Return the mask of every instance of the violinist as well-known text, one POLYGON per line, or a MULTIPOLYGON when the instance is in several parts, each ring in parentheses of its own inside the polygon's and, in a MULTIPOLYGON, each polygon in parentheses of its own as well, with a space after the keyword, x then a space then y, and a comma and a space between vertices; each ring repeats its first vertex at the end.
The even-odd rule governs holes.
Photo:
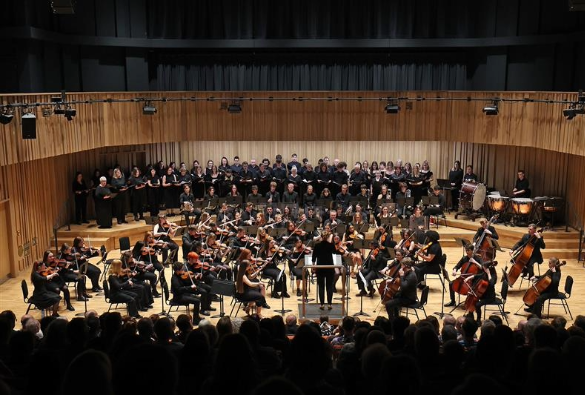
POLYGON ((535 282, 537 282, 544 277, 550 277, 550 283, 544 290, 540 291, 540 295, 536 299, 532 305, 527 305, 524 311, 535 314, 537 317, 541 318, 542 308, 546 300, 558 297, 559 293, 559 286, 561 278, 561 271, 560 267, 561 265, 557 257, 551 257, 548 262, 548 271, 535 282))
POLYGON ((197 286, 193 281, 189 272, 185 270, 185 265, 179 262, 175 262, 173 265, 173 274, 171 280, 171 291, 173 295, 173 301, 182 304, 193 304, 193 324, 198 325, 201 320, 201 315, 210 315, 210 313, 206 311, 200 311, 201 307, 201 301, 197 294, 199 290, 197 286))
MULTIPOLYGON (((489 239, 498 240, 499 236, 495 228, 485 219, 480 219, 480 226, 477 231, 473 238, 474 245, 481 237, 485 232, 485 237, 489 239)), ((496 252, 494 247, 493 252, 492 260, 495 256, 496 252)))
MULTIPOLYGON (((484 262, 479 273, 473 276, 468 277, 464 281, 470 284, 470 288, 473 290, 479 281, 484 280, 488 282, 487 288, 483 294, 479 298, 475 305, 475 309, 477 316, 477 322, 481 323, 481 309, 484 305, 494 303, 496 298, 495 287, 497 280, 497 273, 492 262, 484 262)), ((470 318, 473 318, 473 312, 469 313, 470 318)))
POLYGON ((386 253, 386 247, 391 248, 395 248, 397 244, 393 239, 391 231, 386 231, 390 226, 388 223, 387 225, 379 226, 374 234, 374 240, 377 240, 380 247, 385 251, 382 252, 386 253))
POLYGON ((296 237, 293 237, 288 240, 293 246, 292 251, 289 257, 289 267, 290 273, 292 273, 296 280, 297 296, 301 296, 305 293, 301 291, 301 284, 303 268, 298 266, 302 258, 304 263, 305 254, 311 254, 311 249, 307 247, 303 244, 302 240, 296 237))
MULTIPOLYGON (((152 290, 152 295, 155 299, 161 296, 158 292, 156 287, 158 279, 156 274, 154 273, 155 269, 154 263, 152 257, 156 255, 156 251, 146 246, 143 241, 137 241, 132 251, 132 259, 136 267, 136 272, 135 279, 141 282, 148 281, 152 290)), ((163 269, 162 265, 158 264, 159 272, 163 269)))
POLYGON ((91 280, 92 284, 92 292, 98 292, 102 290, 99 284, 99 278, 101 274, 101 269, 87 261, 88 258, 99 256, 100 254, 99 250, 96 248, 87 247, 84 242, 84 238, 78 236, 73 240, 72 253, 80 255, 77 256, 78 264, 80 265, 87 262, 87 269, 86 276, 91 280))
POLYGON ((163 270, 163 266, 158 259, 158 255, 161 253, 164 242, 156 242, 152 232, 146 232, 142 242, 141 242, 138 250, 133 254, 136 260, 146 262, 153 265, 153 268, 159 272, 163 270))
POLYGON ((402 250, 397 250, 395 254, 395 259, 390 262, 385 268, 381 270, 380 274, 384 275, 382 276, 387 276, 390 271, 395 267, 401 264, 405 257, 405 256, 402 250))
POLYGON ((398 274, 400 278, 400 289, 396 295, 386 303, 385 307, 389 318, 391 320, 398 316, 400 307, 405 306, 409 306, 413 304, 417 301, 417 294, 416 290, 417 282, 417 277, 413 268, 413 261, 409 258, 404 258, 401 262, 401 267, 399 270, 398 274))
POLYGON ((401 237, 400 242, 396 245, 395 249, 396 253, 399 250, 403 252, 404 256, 413 257, 414 255, 415 244, 412 238, 412 233, 409 229, 405 228, 400 231, 401 237))
POLYGON ((250 308, 255 305, 257 310, 257 315, 261 317, 262 308, 271 308, 266 304, 266 300, 264 294, 264 287, 262 283, 253 281, 255 277, 255 267, 251 261, 245 259, 240 261, 237 273, 236 288, 236 297, 241 301, 247 304, 244 310, 249 315, 250 308))
POLYGON ((187 259, 187 254, 192 251, 194 251, 194 246, 196 242, 201 241, 201 234, 197 230, 197 225, 188 225, 188 231, 182 237, 182 244, 183 260, 187 259))
POLYGON ((163 261, 166 265, 167 257, 168 259, 169 250, 174 253, 175 258, 174 261, 177 261, 178 246, 171 238, 174 234, 177 227, 174 223, 171 223, 167 221, 166 215, 162 214, 158 214, 158 223, 154 226, 153 233, 156 242, 160 241, 165 243, 162 249, 163 261))
POLYGON ((59 276, 56 272, 48 274, 44 277, 43 273, 47 271, 47 267, 43 261, 35 261, 33 264, 30 278, 34 288, 33 294, 29 300, 39 306, 45 306, 52 307, 54 317, 59 317, 58 310, 61 298, 57 293, 53 292, 54 289, 47 286, 49 282, 59 276))
POLYGON ((272 279, 273 281, 271 298, 291 298, 287 291, 287 281, 286 274, 278 266, 283 257, 284 249, 278 246, 275 240, 271 239, 268 243, 268 246, 265 250, 263 256, 268 262, 264 268, 262 273, 263 277, 272 279))
POLYGON ((372 241, 370 245, 370 252, 368 256, 365 260, 360 271, 361 274, 357 276, 357 281, 360 291, 356 296, 360 297, 367 296, 369 291, 369 297, 373 298, 375 291, 371 281, 381 277, 380 271, 386 266, 387 258, 387 253, 385 247, 381 247, 378 241, 372 241))
MULTIPOLYGON (((43 258, 43 262, 47 268, 46 272, 48 280, 46 284, 47 289, 57 294, 63 291, 63 298, 65 299, 67 310, 74 311, 74 307, 71 305, 70 294, 66 281, 79 281, 77 275, 75 274, 66 267, 69 264, 65 261, 61 262, 57 261, 51 251, 48 250, 44 252, 43 258), (66 272, 70 272, 74 275, 65 277, 60 274, 65 275, 66 272), (52 274, 58 274, 53 277, 52 274)), ((84 289, 80 288, 80 293, 84 289)))
MULTIPOLYGON (((58 262, 62 262, 63 266, 59 273, 65 282, 77 282, 77 301, 85 301, 92 297, 87 294, 85 283, 85 277, 80 275, 80 265, 77 257, 81 255, 71 253, 72 249, 67 243, 63 243, 60 249, 58 262)), ((44 260, 46 264, 53 264, 53 261, 49 260, 47 254, 47 260, 44 260)))
POLYGON ((540 264, 543 262, 543 258, 541 250, 547 248, 541 233, 537 231, 535 224, 528 224, 528 233, 523 236, 512 248, 509 255, 515 256, 517 252, 524 248, 533 236, 535 239, 534 246, 532 254, 530 258, 522 271, 522 277, 526 277, 530 278, 534 277, 534 263, 540 264))
POLYGON ((211 252, 212 256, 212 265, 215 266, 218 278, 225 279, 231 278, 232 272, 231 268, 228 264, 223 262, 223 258, 227 256, 229 252, 229 247, 224 244, 219 242, 214 234, 210 234, 207 238, 206 243, 208 248, 211 252))
POLYGON ((153 281, 152 276, 144 276, 144 273, 134 259, 132 255, 131 251, 126 251, 121 255, 122 264, 122 268, 127 270, 126 271, 127 278, 132 280, 134 292, 138 293, 141 302, 141 305, 150 308, 154 302, 152 289, 152 284, 156 284, 156 275, 153 273, 149 273, 155 276, 153 281), (146 279, 151 282, 150 286, 146 283, 146 279))
POLYGON ((229 210, 229 208, 226 202, 223 202, 221 206, 217 215, 217 222, 220 224, 224 224, 232 220, 232 216, 229 210))
POLYGON ((110 302, 115 303, 126 303, 129 315, 136 318, 141 318, 138 312, 139 308, 142 311, 148 311, 143 306, 141 297, 141 293, 135 285, 133 281, 127 275, 127 270, 122 269, 122 261, 117 259, 112 261, 109 271, 108 283, 110 290, 110 302))
MULTIPOLYGON (((478 272, 478 269, 481 268, 483 263, 481 257, 478 255, 474 255, 474 247, 471 243, 465 246, 465 254, 454 267, 452 273, 453 277, 457 276, 457 272, 460 271, 465 264, 470 263, 473 265, 477 265, 475 269, 469 269, 464 273, 459 273, 459 276, 464 280, 468 277, 478 272)), ((456 305, 455 300, 455 292, 453 288, 453 281, 449 282, 450 301, 443 306, 447 307, 451 307, 456 305)))
POLYGON ((424 274, 440 274, 442 271, 440 266, 444 265, 442 248, 439 243, 440 236, 436 231, 428 230, 425 235, 427 244, 418 251, 417 256, 423 261, 414 267, 417 277, 420 281, 419 286, 422 289, 426 285, 424 279, 424 274))
POLYGON ((195 252, 190 252, 187 257, 187 265, 185 266, 185 270, 193 274, 192 278, 197 288, 197 293, 201 302, 202 315, 210 315, 206 312, 213 311, 217 310, 211 306, 211 286, 216 278, 215 272, 216 268, 206 262, 199 261, 199 255, 195 252))

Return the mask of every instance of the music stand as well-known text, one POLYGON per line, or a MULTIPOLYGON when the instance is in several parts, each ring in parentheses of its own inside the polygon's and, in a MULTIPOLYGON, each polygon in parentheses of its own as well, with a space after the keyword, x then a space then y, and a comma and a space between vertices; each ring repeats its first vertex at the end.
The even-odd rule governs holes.
POLYGON ((399 221, 398 217, 391 217, 390 220, 390 226, 393 227, 397 227, 399 223, 399 221))
POLYGON ((329 210, 333 201, 334 200, 326 199, 317 199, 316 202, 316 206, 324 207, 325 208, 329 210))
POLYGON ((165 266, 165 267, 170 265, 173 263, 178 250, 170 250, 172 251, 168 254, 167 258, 164 263, 163 266, 165 266))
MULTIPOLYGON (((360 292, 360 311, 352 315, 355 317, 363 316, 368 317, 371 315, 363 311, 363 296, 364 296, 362 292, 360 292)), ((358 275, 363 283, 364 285, 364 289, 368 289, 368 284, 366 280, 361 271, 358 271, 358 275)))
POLYGON ((430 204, 433 205, 437 205, 439 204, 439 200, 438 196, 432 195, 434 196, 430 196, 429 201, 430 204))
POLYGON ((166 294, 169 293, 164 291, 166 286, 168 292, 168 284, 165 277, 164 270, 164 269, 159 272, 159 285, 160 283, 162 290, 163 288, 163 294, 161 298, 161 312, 157 314, 163 316, 169 316, 170 318, 170 313, 171 312, 167 313, 165 307, 166 298, 166 294))
POLYGON ((422 203, 424 206, 428 206, 430 204, 430 200, 429 196, 423 196, 421 197, 422 203))
POLYGON ((268 234, 271 236, 275 238, 280 238, 286 235, 287 233, 287 229, 283 228, 272 228, 268 229, 268 234))
MULTIPOLYGON (((277 277, 276 282, 281 282, 281 309, 279 310, 274 310, 274 312, 276 312, 282 315, 292 311, 284 308, 284 299, 286 299, 282 296, 284 292, 285 281, 282 281, 282 276, 283 276, 286 265, 283 265, 283 267, 280 271, 279 275, 277 277)), ((274 283, 273 288, 275 285, 274 283)))
POLYGON ((414 203, 414 198, 412 197, 407 197, 405 200, 405 204, 407 207, 411 207, 414 206, 415 202, 414 203))
MULTIPOLYGON (((83 279, 84 289, 85 291, 86 287, 85 283, 87 271, 88 270, 89 262, 85 261, 87 262, 82 263, 79 268, 79 275, 78 279, 83 279)), ((84 316, 87 312, 87 302, 88 298, 84 295, 84 312, 82 312, 75 314, 76 317, 80 317, 84 316)))
POLYGON ((348 227, 344 224, 338 223, 338 224, 331 227, 332 233, 338 234, 339 235, 343 235, 345 232, 347 228, 348 227))
POLYGON ((193 202, 192 202, 194 210, 195 209, 199 208, 197 209, 203 210, 205 208, 206 204, 206 202, 202 200, 197 200, 193 202))
POLYGON ((462 246, 463 250, 463 254, 465 254, 465 248, 468 244, 472 244, 471 243, 469 240, 462 238, 456 237, 454 238, 457 243, 462 246))
POLYGON ((395 251, 392 247, 386 247, 386 249, 389 255, 390 259, 394 259, 396 258, 395 251))
POLYGON ((369 224, 365 222, 358 227, 360 228, 354 229, 359 233, 364 233, 364 234, 368 232, 369 228, 369 224))
POLYGON ((407 218, 404 218, 400 219, 400 227, 404 229, 408 229, 409 227, 409 220, 407 218))
POLYGON ((315 224, 313 222, 305 221, 301 226, 301 227, 299 228, 308 233, 313 232, 314 232, 315 228, 315 224))
POLYGON ((151 217, 144 217, 146 225, 154 225, 158 223, 158 217, 154 216, 149 216, 151 217))
POLYGON ((224 301, 223 296, 235 296, 235 283, 232 281, 215 279, 211 285, 210 294, 214 295, 219 295, 220 310, 219 314, 213 316, 210 318, 220 318, 225 315, 224 306, 224 301))
POLYGON ((364 249, 369 248, 369 244, 366 244, 366 240, 360 239, 354 239, 353 243, 353 247, 356 249, 364 249))
POLYGON ((226 203, 229 205, 241 205, 243 201, 243 200, 242 196, 228 196, 224 199, 226 199, 226 203))
POLYGON ((243 226, 244 229, 246 234, 249 235, 253 234, 256 235, 258 231, 258 226, 254 225, 251 225, 247 226, 243 226))

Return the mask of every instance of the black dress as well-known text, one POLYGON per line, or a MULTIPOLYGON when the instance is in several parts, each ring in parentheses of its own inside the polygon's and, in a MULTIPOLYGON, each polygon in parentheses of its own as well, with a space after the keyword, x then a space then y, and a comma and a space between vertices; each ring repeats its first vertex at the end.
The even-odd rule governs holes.
POLYGON ((48 281, 46 277, 35 271, 32 275, 32 282, 34 286, 33 296, 29 300, 40 308, 46 308, 54 305, 60 301, 61 297, 56 293, 49 290, 47 286, 48 281))
POLYGON ((143 214, 144 208, 146 201, 146 195, 145 180, 143 176, 136 177, 132 176, 129 180, 132 187, 131 195, 132 205, 132 211, 135 218, 143 218, 143 214))
POLYGON ((153 177, 149 177, 148 180, 152 186, 149 185, 147 190, 148 198, 148 203, 151 216, 157 216, 159 212, 159 208, 161 201, 161 181, 157 174, 153 177))
POLYGON ((98 226, 102 228, 111 228, 112 224, 112 202, 110 198, 105 198, 111 195, 111 192, 109 188, 99 185, 96 189, 95 196, 96 214, 96 218, 98 226))
POLYGON ((87 217, 86 213, 87 209, 87 203, 88 189, 84 179, 80 183, 76 181, 78 180, 74 180, 72 184, 72 190, 74 194, 75 198, 75 218, 77 223, 85 222, 87 221, 87 217))

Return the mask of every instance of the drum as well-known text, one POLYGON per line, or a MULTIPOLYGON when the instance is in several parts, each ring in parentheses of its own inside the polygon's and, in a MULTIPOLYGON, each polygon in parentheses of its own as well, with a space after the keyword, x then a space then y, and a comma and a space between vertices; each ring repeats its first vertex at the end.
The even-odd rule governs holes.
POLYGON ((467 182, 462 184, 461 190, 461 194, 466 195, 472 195, 466 198, 470 200, 470 202, 473 210, 476 211, 480 210, 484 204, 486 196, 486 185, 479 183, 469 183, 467 182))
POLYGON ((529 215, 532 211, 532 207, 533 209, 534 202, 532 199, 526 198, 515 198, 511 200, 511 202, 513 210, 516 215, 529 215))
POLYGON ((509 202, 509 198, 507 197, 502 196, 498 195, 488 195, 487 200, 488 198, 488 205, 491 210, 499 213, 500 212, 506 211, 509 202))
POLYGON ((544 211, 553 213, 556 212, 562 207, 563 203, 563 198, 559 197, 552 197, 543 202, 543 207, 544 211))

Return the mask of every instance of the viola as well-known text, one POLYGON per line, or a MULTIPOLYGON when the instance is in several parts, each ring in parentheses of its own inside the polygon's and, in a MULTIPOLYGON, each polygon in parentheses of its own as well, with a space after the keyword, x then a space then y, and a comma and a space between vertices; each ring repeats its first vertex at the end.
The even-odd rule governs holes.
POLYGON ((193 279, 195 277, 195 273, 193 273, 189 271, 183 271, 180 275, 183 280, 193 279))
MULTIPOLYGON (((527 290, 523 298, 524 303, 529 306, 533 305, 538 297, 549 287, 552 281, 552 273, 549 269, 549 271, 531 286, 527 290)), ((554 266, 556 268, 566 265, 566 261, 563 261, 554 266)))

